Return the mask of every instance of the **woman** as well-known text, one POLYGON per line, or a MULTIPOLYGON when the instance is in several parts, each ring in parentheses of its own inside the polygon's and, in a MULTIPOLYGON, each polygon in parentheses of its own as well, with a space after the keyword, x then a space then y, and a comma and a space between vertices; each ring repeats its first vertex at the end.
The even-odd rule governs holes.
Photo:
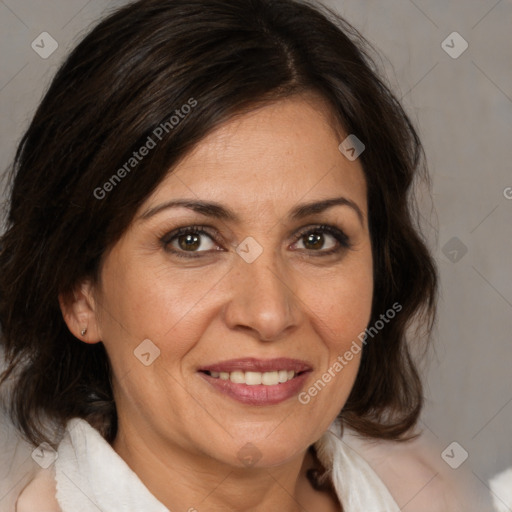
POLYGON ((429 464, 407 450, 422 407, 422 387, 404 336, 412 321, 433 325, 437 271, 411 217, 410 191, 415 178, 421 175, 421 145, 412 125, 392 94, 373 72, 363 39, 345 21, 294 0, 143 0, 131 4, 106 18, 77 46, 57 74, 20 145, 15 159, 9 217, 0 255, 0 316, 7 369, 3 376, 15 424, 36 449, 31 456, 42 468, 26 480, 16 500, 16 510, 197 510, 397 511, 417 487, 416 510, 457 510, 443 493, 454 490, 441 478, 421 494, 431 477, 429 464), (393 480, 377 473, 383 456, 391 456, 402 473, 393 480))

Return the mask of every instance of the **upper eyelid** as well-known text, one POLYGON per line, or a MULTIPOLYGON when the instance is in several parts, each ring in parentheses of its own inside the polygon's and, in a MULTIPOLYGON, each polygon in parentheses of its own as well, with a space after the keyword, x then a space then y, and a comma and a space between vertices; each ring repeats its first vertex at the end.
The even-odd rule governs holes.
POLYGON ((216 229, 210 226, 195 224, 191 224, 182 226, 166 231, 164 235, 159 238, 164 239, 170 239, 175 237, 181 234, 181 233, 194 232, 206 233, 207 235, 212 236, 209 231, 213 231, 213 236, 220 235, 220 232, 216 229))
POLYGON ((345 231, 341 228, 333 225, 325 224, 311 224, 294 231, 300 236, 316 230, 324 230, 328 235, 330 230, 336 230, 345 235, 345 231))

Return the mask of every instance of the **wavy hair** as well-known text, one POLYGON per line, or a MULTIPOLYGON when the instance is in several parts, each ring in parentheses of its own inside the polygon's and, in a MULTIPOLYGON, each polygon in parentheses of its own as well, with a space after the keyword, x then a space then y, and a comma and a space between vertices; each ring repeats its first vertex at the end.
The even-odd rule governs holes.
POLYGON ((116 436, 117 419, 110 378, 111 368, 103 345, 78 342, 65 325, 58 302, 59 295, 69 293, 84 277, 98 281, 103 257, 127 229, 136 211, 184 155, 220 124, 243 112, 307 91, 322 96, 346 134, 355 133, 367 146, 360 159, 366 177, 370 232, 374 262, 374 292, 370 325, 395 302, 403 308, 365 347, 355 384, 340 415, 344 423, 365 437, 403 439, 417 422, 423 402, 421 382, 406 339, 409 325, 417 321, 432 329, 435 313, 438 274, 414 217, 413 185, 416 178, 427 179, 422 147, 414 127, 390 88, 380 79, 367 42, 350 24, 326 8, 295 0, 139 0, 117 10, 100 22, 72 51, 55 76, 20 143, 10 173, 12 183, 6 229, 0 240, 0 310, 1 340, 7 365, 1 381, 11 384, 9 406, 13 421, 33 444, 50 440, 42 422, 49 418, 62 428, 71 417, 84 417, 110 441, 116 436), (122 181, 110 190, 107 199, 98 199, 98 191, 162 123, 166 121, 193 97, 197 104, 122 181))

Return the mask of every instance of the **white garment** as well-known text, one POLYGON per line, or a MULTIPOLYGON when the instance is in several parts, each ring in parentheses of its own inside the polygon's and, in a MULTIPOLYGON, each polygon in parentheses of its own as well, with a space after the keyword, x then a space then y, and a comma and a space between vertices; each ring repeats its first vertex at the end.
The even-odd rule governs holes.
MULTIPOLYGON (((170 511, 151 494, 138 477, 95 429, 82 419, 73 419, 68 424, 67 431, 58 448, 58 457, 55 464, 57 491, 57 499, 63 512, 168 512, 170 511)), ((324 465, 332 468, 333 483, 345 512, 399 512, 400 509, 385 486, 366 461, 336 435, 336 424, 333 424, 316 444, 318 456, 324 465)))

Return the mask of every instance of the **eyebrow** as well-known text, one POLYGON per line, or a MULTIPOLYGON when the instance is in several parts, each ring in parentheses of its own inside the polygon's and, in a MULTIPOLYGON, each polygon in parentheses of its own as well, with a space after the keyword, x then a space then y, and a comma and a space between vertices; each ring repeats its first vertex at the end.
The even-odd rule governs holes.
MULTIPOLYGON (((167 209, 182 207, 187 208, 205 216, 211 217, 225 221, 231 221, 236 223, 240 221, 238 215, 230 209, 220 204, 215 202, 197 200, 181 199, 166 202, 149 209, 140 216, 138 220, 146 220, 167 209)), ((335 206, 349 206, 357 215, 361 224, 364 225, 364 215, 358 205, 353 201, 344 197, 336 197, 302 204, 293 208, 289 214, 290 220, 298 220, 324 211, 335 206)))

